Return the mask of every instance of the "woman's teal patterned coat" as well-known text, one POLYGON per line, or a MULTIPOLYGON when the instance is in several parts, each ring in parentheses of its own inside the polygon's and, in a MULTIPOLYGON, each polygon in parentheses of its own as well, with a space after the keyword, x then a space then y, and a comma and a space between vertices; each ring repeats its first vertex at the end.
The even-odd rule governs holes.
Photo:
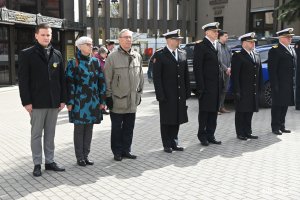
POLYGON ((100 104, 105 105, 105 98, 106 88, 104 74, 97 59, 89 56, 82 55, 78 50, 76 58, 68 61, 66 72, 66 76, 68 97, 67 105, 72 105, 72 109, 69 113, 69 122, 76 124, 99 124, 102 119, 102 113, 100 109, 100 104))

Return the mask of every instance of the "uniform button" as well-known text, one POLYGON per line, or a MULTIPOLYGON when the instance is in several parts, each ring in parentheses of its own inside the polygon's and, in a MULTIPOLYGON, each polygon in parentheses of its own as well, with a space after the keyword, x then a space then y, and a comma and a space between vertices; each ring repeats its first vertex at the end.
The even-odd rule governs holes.
POLYGON ((255 77, 257 76, 255 75, 254 75, 255 77))
POLYGON ((177 87, 180 88, 180 86, 177 87))
POLYGON ((256 93, 253 94, 256 95, 256 93))
POLYGON ((256 84, 253 85, 256 86, 256 84))
POLYGON ((180 66, 178 65, 177 65, 178 67, 180 66))
POLYGON ((179 99, 180 101, 180 96, 179 99))
POLYGON ((180 75, 178 75, 178 78, 180 78, 180 75))

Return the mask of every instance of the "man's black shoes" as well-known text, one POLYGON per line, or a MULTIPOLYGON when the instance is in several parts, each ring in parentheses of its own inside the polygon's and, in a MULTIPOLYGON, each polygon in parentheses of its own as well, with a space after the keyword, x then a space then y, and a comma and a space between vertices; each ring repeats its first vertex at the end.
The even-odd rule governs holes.
POLYGON ((77 163, 79 166, 86 166, 86 162, 83 160, 78 160, 77 163))
POLYGON ((127 153, 123 153, 122 156, 124 158, 132 159, 136 159, 138 157, 135 155, 133 155, 129 152, 125 152, 127 153))
POLYGON ((212 139, 207 141, 210 143, 219 145, 223 142, 219 141, 215 140, 217 139, 212 139))
POLYGON ((166 147, 164 148, 164 152, 168 153, 172 153, 172 148, 166 147))
POLYGON ((246 137, 242 135, 238 135, 237 138, 241 140, 247 140, 247 137, 246 137))
POLYGON ((41 165, 35 165, 34 168, 33 172, 33 176, 38 177, 42 175, 41 169, 41 165))
POLYGON ((206 140, 200 140, 201 145, 204 146, 208 146, 209 144, 210 143, 206 140))
POLYGON ((94 165, 94 161, 91 160, 87 158, 83 161, 85 161, 86 165, 94 165))
POLYGON ((278 130, 274 130, 273 132, 272 130, 272 133, 278 135, 282 135, 282 132, 278 130))
POLYGON ((250 135, 245 136, 250 139, 258 139, 258 136, 250 135))
POLYGON ((65 171, 65 169, 61 167, 59 167, 54 161, 53 163, 47 164, 45 164, 45 170, 51 170, 61 172, 61 171, 65 171))
POLYGON ((284 128, 283 128, 279 130, 283 133, 291 133, 291 130, 288 130, 284 128))
POLYGON ((173 149, 171 150, 176 151, 184 151, 184 148, 179 146, 175 146, 171 148, 173 149))
POLYGON ((122 156, 117 154, 115 155, 114 156, 114 160, 117 161, 122 161, 122 156))

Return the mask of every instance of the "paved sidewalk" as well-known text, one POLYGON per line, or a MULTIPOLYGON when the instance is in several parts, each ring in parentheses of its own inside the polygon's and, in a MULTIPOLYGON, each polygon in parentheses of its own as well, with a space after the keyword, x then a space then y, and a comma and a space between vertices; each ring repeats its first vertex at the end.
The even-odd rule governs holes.
POLYGON ((276 136, 270 132, 270 109, 261 109, 259 113, 254 114, 253 121, 253 133, 259 136, 258 140, 241 141, 236 139, 234 125, 234 112, 219 116, 216 137, 223 141, 222 145, 211 145, 205 148, 199 144, 197 137, 197 123, 198 105, 196 97, 192 97, 188 102, 189 122, 181 126, 179 135, 180 139, 180 144, 186 148, 184 152, 164 153, 162 149, 159 128, 158 104, 155 99, 153 85, 146 84, 141 106, 138 111, 132 148, 132 152, 138 156, 138 160, 124 160, 120 162, 114 162, 110 148, 110 121, 109 116, 104 116, 104 121, 99 125, 95 125, 90 157, 95 161, 95 166, 80 167, 76 165, 73 142, 73 125, 68 122, 67 110, 63 110, 59 116, 56 134, 56 163, 66 166, 66 172, 58 173, 45 171, 43 166, 42 177, 36 178, 32 176, 33 165, 31 157, 29 116, 21 105, 18 91, 18 87, 0 88, 0 154, 0 199, 113 199, 160 199, 165 200, 170 199, 187 200, 200 199, 248 199, 252 200, 271 199, 300 199, 300 112, 290 107, 287 116, 286 128, 293 129, 293 133, 276 136))

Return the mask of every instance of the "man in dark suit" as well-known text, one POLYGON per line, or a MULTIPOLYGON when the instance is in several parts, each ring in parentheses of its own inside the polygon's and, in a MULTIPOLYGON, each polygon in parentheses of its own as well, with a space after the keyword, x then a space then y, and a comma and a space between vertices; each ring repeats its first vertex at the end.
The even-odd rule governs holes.
POLYGON ((293 33, 293 28, 287 28, 276 33, 279 38, 279 44, 274 46, 269 50, 268 59, 268 68, 270 80, 271 88, 272 103, 271 112, 271 124, 272 132, 277 135, 282 135, 282 133, 289 133, 292 131, 285 129, 285 119, 288 108, 288 106, 294 105, 294 87, 293 89, 296 64, 296 54, 294 50, 290 45, 292 40, 293 33))
POLYGON ((219 96, 221 91, 222 77, 220 71, 220 66, 218 60, 218 54, 217 50, 216 45, 218 34, 218 30, 219 22, 214 22, 205 25, 201 28, 205 31, 205 37, 202 42, 196 44, 194 50, 194 61, 193 68, 195 76, 197 91, 199 94, 199 110, 198 121, 199 123, 198 138, 203 146, 208 146, 209 143, 216 144, 221 144, 221 141, 216 141, 214 134, 216 129, 217 121, 217 116, 219 108, 219 96))
POLYGON ((233 89, 235 96, 235 123, 237 138, 241 140, 254 139, 259 137, 252 135, 251 121, 252 121, 253 112, 258 112, 259 106, 259 94, 261 89, 262 83, 262 69, 260 57, 258 53, 254 51, 255 45, 255 33, 253 32, 242 35, 238 38, 241 40, 242 45, 242 49, 240 52, 236 52, 233 56, 231 65, 232 73, 231 77, 233 81, 233 89))
POLYGON ((41 24, 36 27, 35 34, 36 44, 29 48, 22 50, 19 55, 19 87, 22 104, 30 115, 31 131, 31 145, 32 155, 34 166, 33 176, 41 176, 42 152, 42 144, 41 140, 44 132, 44 142, 45 166, 45 170, 61 171, 65 171, 65 169, 57 166, 57 165, 54 161, 54 144, 55 130, 58 114, 58 112, 64 108, 66 100, 66 87, 64 69, 64 64, 61 53, 58 50, 54 49, 50 43, 52 35, 52 28, 47 24, 41 24))
POLYGON ((178 146, 178 133, 180 124, 188 122, 186 101, 190 96, 189 78, 186 52, 178 48, 181 40, 183 37, 180 36, 180 29, 163 34, 168 44, 163 48, 155 52, 153 60, 153 80, 155 89, 156 97, 159 103, 161 130, 161 135, 164 151, 168 153, 172 153, 172 151, 184 151, 183 147, 178 146))

